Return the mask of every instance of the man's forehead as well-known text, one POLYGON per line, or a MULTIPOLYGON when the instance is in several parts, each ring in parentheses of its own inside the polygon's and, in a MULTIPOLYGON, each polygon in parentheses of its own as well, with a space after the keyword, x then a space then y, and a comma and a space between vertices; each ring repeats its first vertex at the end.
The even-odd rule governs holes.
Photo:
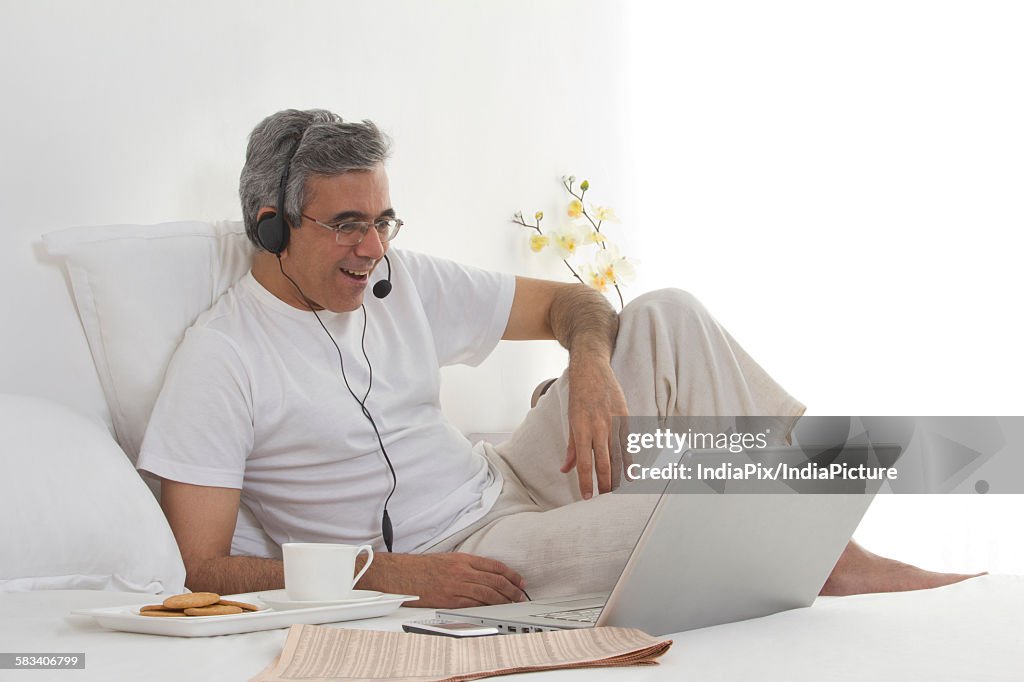
POLYGON ((361 191, 387 189, 389 182, 387 173, 383 165, 379 165, 371 169, 357 169, 331 175, 311 173, 306 180, 307 190, 335 192, 343 192, 356 190, 361 191))
POLYGON ((335 219, 354 219, 394 214, 390 202, 388 177, 382 165, 370 170, 355 170, 333 175, 312 175, 308 177, 306 185, 306 204, 308 208, 319 208, 326 211, 333 211, 335 219))

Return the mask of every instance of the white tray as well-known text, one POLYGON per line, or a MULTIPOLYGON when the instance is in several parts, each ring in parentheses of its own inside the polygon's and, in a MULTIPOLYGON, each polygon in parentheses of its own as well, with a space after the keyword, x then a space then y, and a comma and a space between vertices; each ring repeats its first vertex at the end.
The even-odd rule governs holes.
MULTIPOLYGON (((378 599, 373 601, 276 611, 268 607, 260 611, 233 615, 172 618, 138 616, 139 605, 112 607, 70 612, 74 615, 91 616, 102 626, 110 629, 129 632, 184 637, 204 637, 285 628, 295 624, 319 624, 364 619, 388 615, 398 609, 404 602, 419 599, 409 595, 384 594, 378 599)), ((263 606, 256 593, 224 595, 223 598, 263 606)))

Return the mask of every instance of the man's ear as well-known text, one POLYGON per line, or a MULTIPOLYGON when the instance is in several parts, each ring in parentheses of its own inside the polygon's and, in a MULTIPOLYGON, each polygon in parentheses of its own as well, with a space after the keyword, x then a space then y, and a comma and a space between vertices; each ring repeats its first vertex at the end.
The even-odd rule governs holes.
MULTIPOLYGON (((257 226, 261 220, 262 220, 269 215, 277 215, 277 209, 269 206, 263 206, 258 209, 257 216, 257 226)), ((279 255, 280 260, 284 260, 288 256, 288 247, 286 246, 279 255)))

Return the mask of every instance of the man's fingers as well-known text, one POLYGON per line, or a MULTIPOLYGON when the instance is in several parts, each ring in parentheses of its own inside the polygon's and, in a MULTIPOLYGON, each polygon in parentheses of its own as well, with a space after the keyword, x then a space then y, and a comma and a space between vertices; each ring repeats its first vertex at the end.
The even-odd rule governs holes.
POLYGON ((500 561, 474 555, 466 555, 470 557, 469 563, 470 567, 483 572, 494 574, 502 576, 509 582, 519 588, 525 587, 525 580, 521 575, 500 561))
POLYGON ((594 461, 599 493, 606 493, 611 491, 612 487, 612 476, 609 447, 609 438, 605 429, 598 429, 594 437, 593 447, 594 451, 594 461))
POLYGON ((502 563, 498 561, 469 554, 468 566, 469 572, 465 579, 466 584, 471 585, 462 590, 463 595, 474 599, 487 600, 491 603, 519 602, 525 600, 525 595, 521 588, 526 583, 519 574, 502 563))
POLYGON ((423 571, 418 571, 413 581, 419 589, 408 593, 420 595, 423 606, 448 608, 485 605, 525 601, 525 581, 520 574, 499 561, 466 553, 455 552, 421 555, 406 555, 409 559, 422 564, 423 571))
POLYGON ((571 436, 567 447, 566 458, 561 468, 560 469, 561 473, 568 473, 575 466, 576 460, 575 444, 571 436))
POLYGON ((525 595, 519 587, 503 575, 493 573, 479 572, 470 577, 470 582, 480 585, 500 595, 500 603, 525 601, 525 595))
POLYGON ((483 605, 503 604, 512 601, 519 601, 510 599, 500 592, 487 585, 473 582, 465 582, 458 587, 456 596, 476 601, 483 605))
POLYGON ((624 416, 614 416, 612 420, 612 436, 610 440, 610 451, 612 482, 612 490, 617 489, 621 483, 622 475, 626 468, 631 462, 626 447, 626 439, 628 432, 628 418, 624 416))
POLYGON ((621 483, 621 476, 623 469, 622 455, 616 439, 612 438, 610 442, 610 449, 609 454, 610 460, 611 490, 617 490, 621 483))
POLYGON ((634 463, 634 460, 628 449, 627 439, 630 431, 629 425, 630 423, 628 417, 623 417, 620 421, 620 435, 618 441, 620 455, 621 453, 623 471, 626 471, 630 465, 634 463))
POLYGON ((492 605, 464 596, 453 597, 449 604, 447 603, 442 607, 447 608, 467 608, 492 605))
POLYGON ((583 431, 579 431, 575 440, 576 458, 576 467, 579 481, 580 489, 583 499, 591 499, 593 492, 592 480, 593 476, 592 443, 589 432, 583 431))

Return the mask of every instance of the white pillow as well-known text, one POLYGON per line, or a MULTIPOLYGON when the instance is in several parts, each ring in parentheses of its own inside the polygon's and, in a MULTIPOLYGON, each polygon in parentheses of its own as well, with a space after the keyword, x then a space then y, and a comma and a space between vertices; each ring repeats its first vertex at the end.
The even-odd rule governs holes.
POLYGON ((253 250, 241 223, 178 222, 155 225, 127 225, 70 229, 43 235, 49 254, 64 258, 80 316, 110 411, 116 438, 134 465, 168 364, 186 329, 250 268, 253 250))
POLYGON ((158 593, 183 593, 185 570, 175 540, 159 506, 103 424, 91 421, 63 406, 40 398, 0 394, 0 431, 6 439, 0 453, 0 497, 4 502, 4 512, 0 517, 0 534, 5 546, 0 555, 0 592, 52 589, 90 589, 158 593))
MULTIPOLYGON (((116 439, 134 465, 168 365, 187 328, 250 268, 254 250, 240 222, 223 221, 218 223, 182 222, 153 225, 127 225, 74 228, 46 234, 43 239, 49 253, 64 259, 76 304, 109 409, 116 439)), ((241 507, 232 546, 232 554, 279 557, 280 551, 245 506, 241 507)), ((154 494, 159 494, 155 483, 151 483, 154 494)))

